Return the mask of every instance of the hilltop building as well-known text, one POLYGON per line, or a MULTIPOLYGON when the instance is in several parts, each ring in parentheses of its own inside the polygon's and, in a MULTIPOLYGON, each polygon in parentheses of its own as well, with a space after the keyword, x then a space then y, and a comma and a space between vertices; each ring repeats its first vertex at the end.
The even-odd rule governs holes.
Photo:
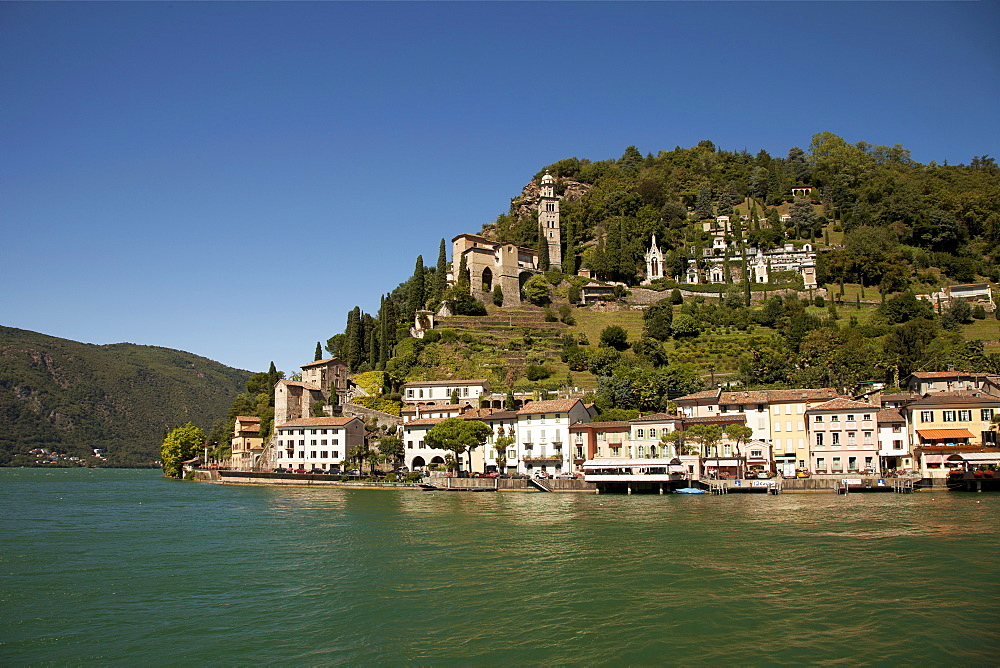
POLYGON ((340 358, 330 358, 302 365, 302 381, 296 381, 281 379, 275 384, 275 427, 292 420, 311 417, 313 405, 320 401, 325 406, 336 406, 342 403, 342 399, 347 395, 349 387, 349 368, 340 358))
POLYGON ((496 242, 479 235, 469 234, 462 234, 452 238, 452 274, 450 278, 452 284, 458 280, 457 273, 464 259, 470 282, 470 294, 478 300, 489 303, 494 285, 500 285, 504 298, 502 306, 512 308, 520 305, 520 288, 533 274, 538 273, 538 256, 535 250, 515 245, 496 242))
POLYGON ((548 247, 548 254, 550 267, 561 267, 562 262, 559 199, 555 192, 555 180, 547 170, 541 180, 540 195, 538 206, 538 217, 540 228, 540 235, 544 236, 539 243, 546 243, 548 247))

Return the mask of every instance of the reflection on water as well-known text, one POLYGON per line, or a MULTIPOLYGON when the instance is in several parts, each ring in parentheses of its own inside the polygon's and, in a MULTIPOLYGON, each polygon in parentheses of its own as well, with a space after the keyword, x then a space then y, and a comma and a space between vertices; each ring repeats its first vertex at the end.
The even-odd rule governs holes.
POLYGON ((1000 616, 991 583, 996 581, 1000 496, 937 493, 858 495, 633 496, 505 493, 451 493, 219 486, 163 481, 154 472, 7 470, 0 470, 0 500, 7 511, 0 520, 0 614, 12 623, 0 638, 0 663, 164 662, 163 647, 170 647, 169 662, 228 663, 699 663, 994 663, 1000 616))

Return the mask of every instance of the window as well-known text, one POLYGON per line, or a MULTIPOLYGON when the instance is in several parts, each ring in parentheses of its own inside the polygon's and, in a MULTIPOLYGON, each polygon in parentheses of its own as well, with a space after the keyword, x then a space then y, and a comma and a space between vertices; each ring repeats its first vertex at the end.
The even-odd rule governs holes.
POLYGON ((816 445, 819 446, 823 446, 824 444, 824 434, 822 433, 817 433, 816 436, 816 445))
POLYGON ((411 440, 409 441, 407 441, 407 449, 413 449, 413 441, 411 440))
POLYGON ((959 421, 971 421, 971 410, 959 410, 959 421))
POLYGON ((516 459, 516 450, 512 449, 511 449, 507 451, 507 458, 510 460, 516 459))
POLYGON ((781 432, 781 423, 777 421, 776 421, 774 425, 774 430, 777 432, 781 432))
POLYGON ((780 415, 780 406, 775 405, 773 411, 775 415, 780 415))
POLYGON ((709 412, 713 412, 714 410, 714 406, 710 405, 707 408, 709 412))
POLYGON ((339 443, 339 439, 332 439, 331 441, 331 445, 338 445, 339 443))
POLYGON ((901 426, 897 424, 892 426, 892 432, 895 433, 901 433, 901 426))
POLYGON ((328 451, 321 451, 321 458, 323 459, 327 459, 328 457, 328 451))
POLYGON ((787 415, 791 415, 791 410, 792 406, 790 405, 786 405, 785 408, 785 414, 787 415))
POLYGON ((849 471, 857 471, 857 462, 858 458, 854 456, 848 458, 848 467, 849 471))
POLYGON ((621 451, 621 446, 612 446, 611 445, 610 450, 612 456, 619 456, 621 451))
POLYGON ((792 428, 792 423, 791 421, 787 421, 786 424, 785 430, 790 433, 793 429, 792 428))
POLYGON ((636 432, 636 437, 640 439, 645 437, 644 436, 644 430, 642 429, 637 429, 636 432))
POLYGON ((832 472, 842 472, 842 461, 840 457, 833 457, 832 462, 832 472))
POLYGON ((920 422, 933 422, 933 411, 920 411, 920 422))
POLYGON ((864 431, 863 433, 864 445, 871 445, 873 442, 873 431, 864 431))
POLYGON ((320 445, 325 446, 328 444, 328 439, 321 439, 320 445))
POLYGON ((339 452, 337 451, 332 451, 332 458, 338 458, 339 456, 339 452))
POLYGON ((869 414, 863 414, 863 421, 871 421, 871 415, 869 414))
POLYGON ((871 457, 865 457, 865 468, 868 469, 872 469, 873 467, 873 458, 871 457))
POLYGON ((832 445, 836 445, 840 444, 840 432, 832 432, 832 445))
POLYGON ((826 472, 826 462, 824 457, 816 457, 816 472, 826 472))
POLYGON ((981 421, 987 422, 992 420, 994 416, 994 409, 990 408, 981 409, 981 421))
POLYGON ((531 433, 530 429, 525 431, 525 435, 524 442, 527 443, 531 443, 532 441, 531 433))
POLYGON ((839 416, 837 415, 833 415, 830 417, 830 421, 833 422, 839 422, 839 416))
POLYGON ((823 416, 821 415, 816 415, 814 419, 814 422, 817 423, 822 423, 823 421, 823 416))
POLYGON ((943 422, 955 422, 955 410, 944 410, 943 413, 943 422))
POLYGON ((655 438, 657 432, 656 428, 650 428, 649 431, 649 437, 651 438, 655 438))
POLYGON ((303 440, 299 440, 298 445, 303 446, 305 445, 305 441, 303 440))
POLYGON ((751 450, 751 456, 754 457, 761 457, 762 455, 762 451, 760 450, 751 450))
POLYGON ((856 432, 852 431, 847 431, 847 445, 856 445, 856 432))
POLYGON ((316 451, 310 451, 310 459, 315 459, 316 457, 316 451))
POLYGON ((895 440, 891 443, 893 443, 893 449, 896 450, 902 450, 903 448, 903 441, 901 440, 895 440))
POLYGON ((317 445, 317 443, 316 439, 311 439, 310 441, 310 445, 313 446, 317 445))

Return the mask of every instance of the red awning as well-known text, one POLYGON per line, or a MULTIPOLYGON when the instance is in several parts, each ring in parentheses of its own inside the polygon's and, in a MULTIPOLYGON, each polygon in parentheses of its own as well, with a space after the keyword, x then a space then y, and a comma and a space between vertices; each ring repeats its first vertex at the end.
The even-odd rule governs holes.
POLYGON ((928 430, 917 430, 917 434, 924 440, 970 439, 975 437, 968 429, 930 429, 928 430))

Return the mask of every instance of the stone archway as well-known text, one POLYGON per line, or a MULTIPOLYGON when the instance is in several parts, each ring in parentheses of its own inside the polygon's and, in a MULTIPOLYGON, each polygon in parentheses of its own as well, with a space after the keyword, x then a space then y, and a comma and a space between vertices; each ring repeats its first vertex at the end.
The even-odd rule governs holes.
POLYGON ((410 467, 411 470, 415 470, 422 467, 426 466, 426 462, 422 456, 416 456, 412 461, 410 467))
POLYGON ((481 280, 482 290, 487 293, 491 292, 493 288, 493 274, 490 268, 486 267, 483 271, 481 280))
POLYGON ((439 464, 444 465, 445 461, 443 457, 439 456, 436 456, 431 459, 430 464, 439 464))

